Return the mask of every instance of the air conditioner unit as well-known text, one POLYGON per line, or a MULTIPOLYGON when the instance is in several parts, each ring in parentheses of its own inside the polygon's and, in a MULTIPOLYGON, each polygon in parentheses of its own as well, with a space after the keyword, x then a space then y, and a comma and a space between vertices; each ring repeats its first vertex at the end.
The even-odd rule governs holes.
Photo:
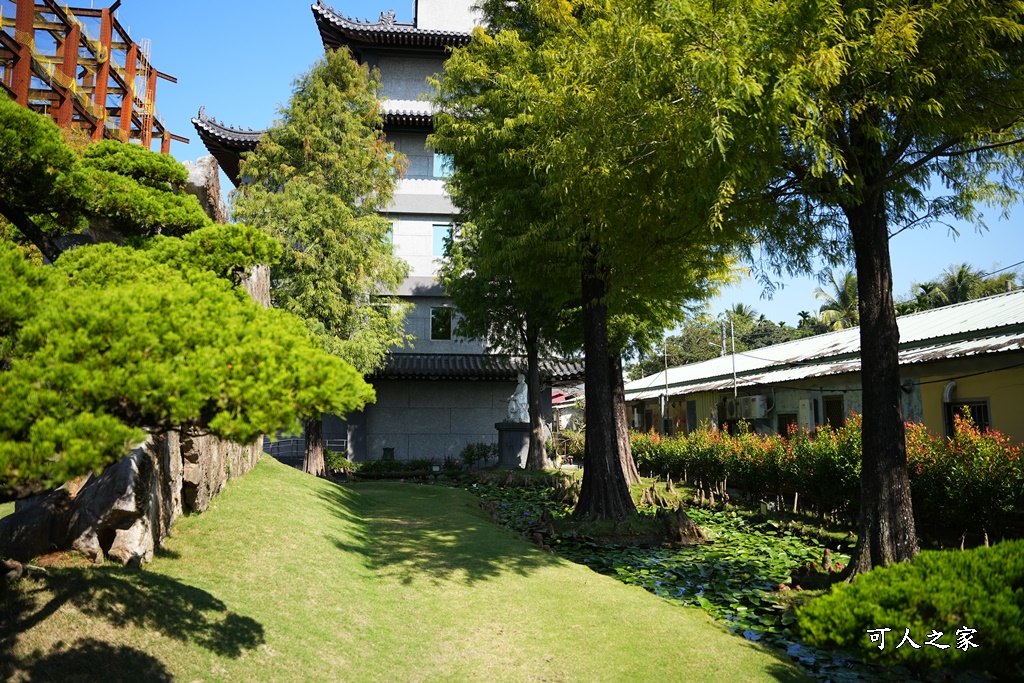
POLYGON ((737 401, 739 405, 738 410, 739 416, 744 419, 763 419, 767 414, 767 401, 765 396, 761 395, 751 396, 738 397, 737 401))
POLYGON ((738 399, 734 398, 727 398, 725 401, 725 414, 726 420, 734 420, 740 418, 738 399))
POLYGON ((810 399, 800 399, 798 403, 798 415, 797 424, 802 430, 812 431, 815 427, 813 419, 812 404, 810 399))

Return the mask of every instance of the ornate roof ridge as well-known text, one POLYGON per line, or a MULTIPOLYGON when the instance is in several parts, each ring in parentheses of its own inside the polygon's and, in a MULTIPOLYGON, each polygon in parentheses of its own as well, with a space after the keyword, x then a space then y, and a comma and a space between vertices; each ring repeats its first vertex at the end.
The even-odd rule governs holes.
POLYGON ((228 141, 253 144, 258 143, 264 131, 260 130, 254 130, 249 126, 247 130, 231 125, 226 125, 222 122, 208 116, 205 111, 205 106, 201 106, 196 117, 190 120, 200 133, 204 131, 228 141))
POLYGON ((418 28, 415 24, 396 22, 394 18, 394 10, 383 11, 376 22, 362 21, 341 15, 333 8, 326 5, 323 0, 318 0, 311 7, 325 43, 329 47, 336 47, 345 42, 353 42, 413 47, 455 47, 468 44, 472 35, 468 32, 418 28), (334 36, 328 36, 324 30, 333 30, 339 34, 334 36))

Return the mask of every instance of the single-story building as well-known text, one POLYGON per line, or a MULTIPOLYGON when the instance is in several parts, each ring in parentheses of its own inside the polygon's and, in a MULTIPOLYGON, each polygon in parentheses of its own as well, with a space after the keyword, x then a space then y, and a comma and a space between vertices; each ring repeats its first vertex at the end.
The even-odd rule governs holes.
MULTIPOLYGON (((862 412, 860 328, 851 328, 674 368, 625 384, 625 396, 633 428, 686 434, 705 425, 715 427, 745 419, 757 433, 786 433, 792 423, 812 431, 823 424, 842 425, 849 414, 862 412)), ((921 422, 934 433, 952 435, 954 415, 968 408, 978 426, 997 429, 1019 445, 1024 439, 1024 289, 899 317, 899 359, 901 372, 903 413, 906 420, 921 422)))

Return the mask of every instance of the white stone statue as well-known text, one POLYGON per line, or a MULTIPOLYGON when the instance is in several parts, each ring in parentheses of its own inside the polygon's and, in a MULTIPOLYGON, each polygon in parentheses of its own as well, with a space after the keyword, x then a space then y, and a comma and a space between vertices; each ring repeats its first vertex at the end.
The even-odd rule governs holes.
POLYGON ((517 423, 529 423, 529 417, 528 390, 523 374, 519 372, 517 386, 508 403, 508 412, 507 421, 517 423))

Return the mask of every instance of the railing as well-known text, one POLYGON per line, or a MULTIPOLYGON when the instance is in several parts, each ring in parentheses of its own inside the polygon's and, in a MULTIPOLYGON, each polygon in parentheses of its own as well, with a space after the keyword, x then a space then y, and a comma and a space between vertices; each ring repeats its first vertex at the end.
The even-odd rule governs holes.
MULTIPOLYGON (((305 437, 285 437, 272 441, 268 438, 264 438, 264 452, 270 455, 281 462, 296 467, 301 467, 305 452, 305 437)), ((324 439, 324 449, 346 454, 347 448, 347 439, 324 439)))

